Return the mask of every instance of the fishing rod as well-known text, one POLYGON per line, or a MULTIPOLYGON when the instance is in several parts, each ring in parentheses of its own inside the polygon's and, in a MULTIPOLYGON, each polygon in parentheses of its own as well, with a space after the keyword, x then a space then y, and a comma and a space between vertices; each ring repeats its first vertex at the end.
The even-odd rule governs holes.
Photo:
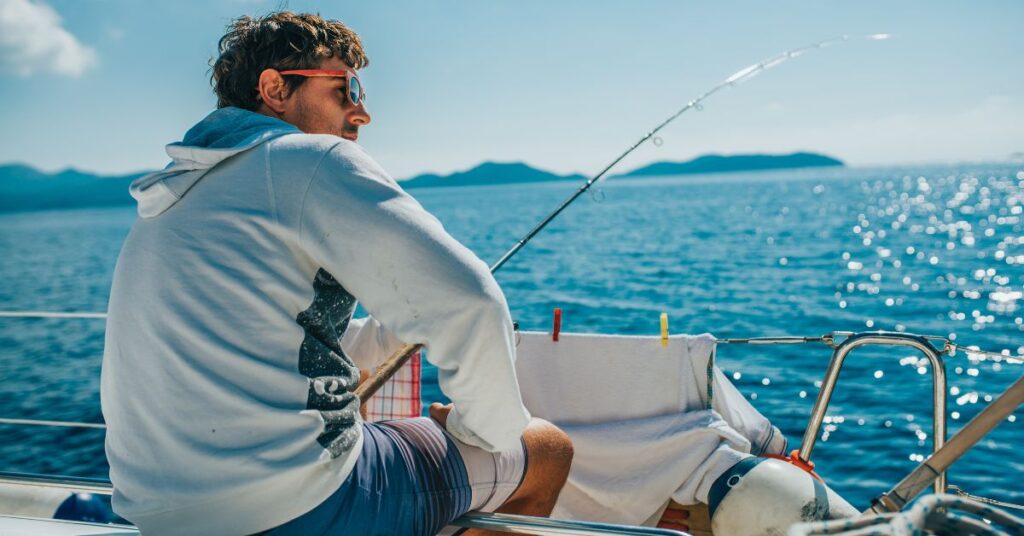
MULTIPOLYGON (((641 145, 654 137, 657 133, 684 113, 691 109, 701 110, 703 101, 724 88, 735 86, 746 81, 764 71, 811 50, 823 48, 833 44, 849 40, 850 36, 845 35, 821 41, 790 50, 739 70, 709 90, 689 102, 642 137, 612 161, 596 175, 585 182, 577 191, 572 194, 557 208, 521 239, 491 267, 492 274, 499 269, 528 242, 551 222, 566 208, 594 184, 602 180, 612 168, 641 145)), ((889 38, 890 34, 869 34, 861 37, 872 40, 884 40, 889 38)))
MULTIPOLYGON (((522 238, 489 269, 493 275, 513 256, 581 195, 603 178, 611 169, 645 142, 654 138, 657 133, 684 113, 691 109, 701 109, 701 102, 725 88, 735 86, 752 78, 762 72, 802 55, 808 51, 822 48, 852 39, 852 36, 844 35, 809 44, 787 51, 741 69, 707 91, 690 101, 643 136, 613 160, 597 174, 588 180, 536 226, 522 238)), ((372 376, 358 386, 354 392, 364 403, 414 354, 422 348, 423 344, 413 344, 404 346, 387 359, 375 372, 372 376)), ((870 40, 884 40, 890 38, 889 34, 878 33, 858 37, 870 40)))

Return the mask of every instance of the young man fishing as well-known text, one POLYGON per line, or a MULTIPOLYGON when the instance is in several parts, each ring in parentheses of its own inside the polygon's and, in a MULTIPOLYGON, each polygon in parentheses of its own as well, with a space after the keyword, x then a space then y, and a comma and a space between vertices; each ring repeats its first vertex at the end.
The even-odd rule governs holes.
POLYGON ((173 163, 131 185, 140 212, 118 260, 111 292, 101 388, 115 511, 149 534, 433 534, 469 509, 548 516, 569 470, 572 452, 568 436, 547 422, 530 418, 521 401, 514 368, 515 341, 507 303, 485 264, 452 237, 356 143, 360 128, 371 123, 357 71, 368 63, 358 36, 340 22, 281 11, 259 19, 239 18, 222 38, 212 76, 219 107, 166 149, 173 163), (432 417, 364 424, 354 394, 360 368, 371 369, 401 345, 401 341, 425 343, 442 389, 455 406, 431 406, 432 417), (357 299, 373 318, 351 320, 357 299))

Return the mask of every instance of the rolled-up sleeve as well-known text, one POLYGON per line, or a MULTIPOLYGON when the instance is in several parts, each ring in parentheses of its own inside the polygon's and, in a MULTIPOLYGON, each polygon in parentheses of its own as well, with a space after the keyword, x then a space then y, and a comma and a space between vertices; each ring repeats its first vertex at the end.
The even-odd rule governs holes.
POLYGON ((427 359, 437 367, 440 388, 458 408, 448 431, 462 441, 491 451, 515 447, 530 417, 521 400, 514 367, 515 347, 512 323, 505 298, 485 264, 444 230, 440 222, 427 212, 356 145, 341 142, 326 155, 310 183, 301 208, 300 237, 312 256, 362 303, 363 307, 398 339, 427 346, 427 359))
POLYGON ((347 354, 361 370, 372 370, 379 366, 391 355, 403 346, 403 342, 372 317, 368 316, 360 318, 353 318, 349 323, 341 342, 342 347, 347 354))

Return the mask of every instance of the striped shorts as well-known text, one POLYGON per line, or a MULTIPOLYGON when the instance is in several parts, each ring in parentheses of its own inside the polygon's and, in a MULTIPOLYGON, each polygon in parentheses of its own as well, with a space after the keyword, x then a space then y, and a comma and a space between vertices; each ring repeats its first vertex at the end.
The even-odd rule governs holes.
POLYGON ((517 489, 525 475, 527 461, 525 447, 494 453, 465 445, 450 436, 432 418, 417 418, 363 424, 364 440, 362 450, 352 472, 337 491, 310 512, 265 533, 272 536, 328 534, 391 535, 435 535, 454 519, 471 510, 492 511, 503 504, 517 489))

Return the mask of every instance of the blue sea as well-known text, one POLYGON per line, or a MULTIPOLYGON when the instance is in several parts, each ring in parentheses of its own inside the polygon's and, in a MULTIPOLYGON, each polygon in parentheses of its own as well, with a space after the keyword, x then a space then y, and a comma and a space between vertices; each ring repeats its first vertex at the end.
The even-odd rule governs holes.
MULTIPOLYGON (((496 274, 522 330, 549 330, 554 307, 563 308, 563 331, 657 335, 660 313, 667 312, 674 333, 710 332, 720 338, 788 335, 817 336, 833 331, 893 330, 955 338, 956 343, 1008 354, 1000 358, 970 359, 962 350, 948 360, 950 433, 954 432, 1024 372, 1024 165, 798 170, 607 181, 596 195, 585 195, 496 274)), ((848 358, 813 457, 819 472, 838 492, 860 507, 901 479, 932 449, 931 380, 927 364, 911 350, 861 348, 848 358)), ((0 214, 0 310, 105 311, 115 258, 135 216, 133 208, 115 208, 0 214)), ((96 319, 0 319, 0 417, 100 422, 99 381, 104 322, 96 319)), ((412 192, 458 238, 491 263, 579 185, 573 183, 420 189, 412 192)), ((742 392, 785 432, 794 448, 798 445, 831 350, 820 343, 794 346, 721 346, 717 361, 742 392)), ((0 470, 106 477, 102 431, 0 425, 0 470)), ((949 481, 970 492, 1006 501, 1024 502, 1024 409, 1019 409, 952 468, 949 481)), ((441 399, 431 370, 425 372, 424 402, 441 399)))

